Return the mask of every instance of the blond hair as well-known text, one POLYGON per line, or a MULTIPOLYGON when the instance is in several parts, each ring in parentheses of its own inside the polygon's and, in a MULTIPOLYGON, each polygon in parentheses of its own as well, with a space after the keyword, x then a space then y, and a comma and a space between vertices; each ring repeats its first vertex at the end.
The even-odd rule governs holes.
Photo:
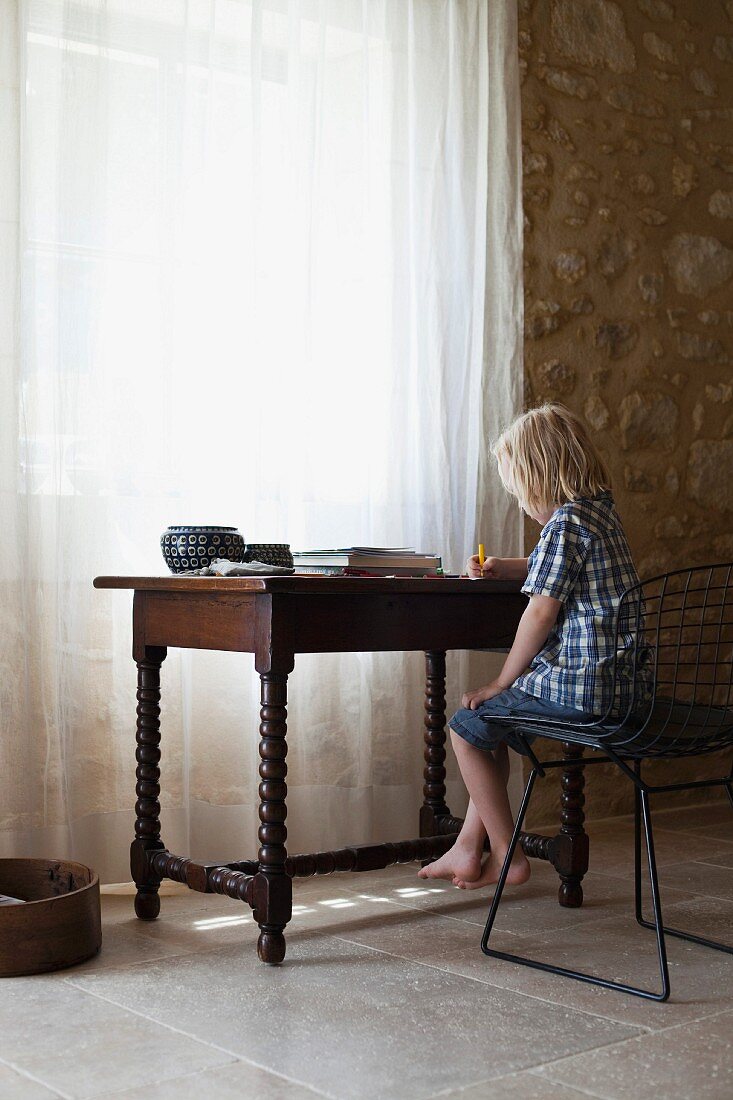
POLYGON ((544 511, 576 499, 596 497, 611 488, 610 476, 583 423, 574 413, 561 404, 547 404, 530 410, 516 419, 490 448, 500 465, 500 475, 507 489, 525 510, 544 511), (501 458, 505 458, 507 477, 501 471, 501 458))

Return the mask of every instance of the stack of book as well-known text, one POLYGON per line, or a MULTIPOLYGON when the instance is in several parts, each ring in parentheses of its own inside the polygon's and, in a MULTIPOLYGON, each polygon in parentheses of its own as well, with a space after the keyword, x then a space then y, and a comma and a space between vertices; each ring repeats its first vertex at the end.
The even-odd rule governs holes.
POLYGON ((412 548, 349 547, 340 549, 293 552, 293 560, 296 573, 317 574, 332 576, 422 577, 427 576, 438 576, 442 574, 441 558, 437 555, 416 553, 412 548))

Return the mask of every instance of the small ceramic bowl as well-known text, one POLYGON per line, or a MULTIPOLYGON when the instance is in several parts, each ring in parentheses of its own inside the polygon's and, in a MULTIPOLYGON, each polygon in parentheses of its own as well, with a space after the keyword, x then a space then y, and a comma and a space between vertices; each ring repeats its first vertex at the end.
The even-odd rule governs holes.
POLYGON ((289 544, 261 544, 247 543, 243 560, 246 562, 257 561, 267 564, 292 568, 294 564, 289 544))
POLYGON ((164 558, 171 572, 178 573, 203 568, 219 557, 235 562, 244 561, 245 542, 239 531, 233 527, 197 526, 169 526, 161 536, 161 547, 164 558))

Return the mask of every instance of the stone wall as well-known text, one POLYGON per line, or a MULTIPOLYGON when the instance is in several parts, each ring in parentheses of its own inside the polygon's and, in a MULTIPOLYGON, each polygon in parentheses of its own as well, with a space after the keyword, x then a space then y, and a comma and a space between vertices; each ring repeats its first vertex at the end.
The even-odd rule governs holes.
MULTIPOLYGON (((519 0, 524 169, 527 404, 558 398, 586 418, 611 469, 617 502, 642 576, 693 563, 733 559, 733 0, 519 0)), ((628 811, 632 805, 623 785, 610 773, 600 777, 594 768, 590 805, 595 816, 628 811)), ((534 821, 552 818, 551 802, 538 799, 534 821)))

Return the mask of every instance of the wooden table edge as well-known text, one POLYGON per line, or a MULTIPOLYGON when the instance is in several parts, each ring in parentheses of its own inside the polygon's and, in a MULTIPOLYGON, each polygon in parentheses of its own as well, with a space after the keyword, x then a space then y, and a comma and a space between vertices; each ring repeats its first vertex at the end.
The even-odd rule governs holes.
POLYGON ((498 594, 515 594, 521 592, 521 581, 511 581, 433 578, 373 578, 333 577, 309 574, 296 574, 285 576, 215 577, 178 576, 96 576, 93 582, 95 588, 139 591, 240 592, 279 592, 316 593, 347 592, 351 594, 368 593, 417 593, 426 592, 437 595, 471 591, 498 594))

